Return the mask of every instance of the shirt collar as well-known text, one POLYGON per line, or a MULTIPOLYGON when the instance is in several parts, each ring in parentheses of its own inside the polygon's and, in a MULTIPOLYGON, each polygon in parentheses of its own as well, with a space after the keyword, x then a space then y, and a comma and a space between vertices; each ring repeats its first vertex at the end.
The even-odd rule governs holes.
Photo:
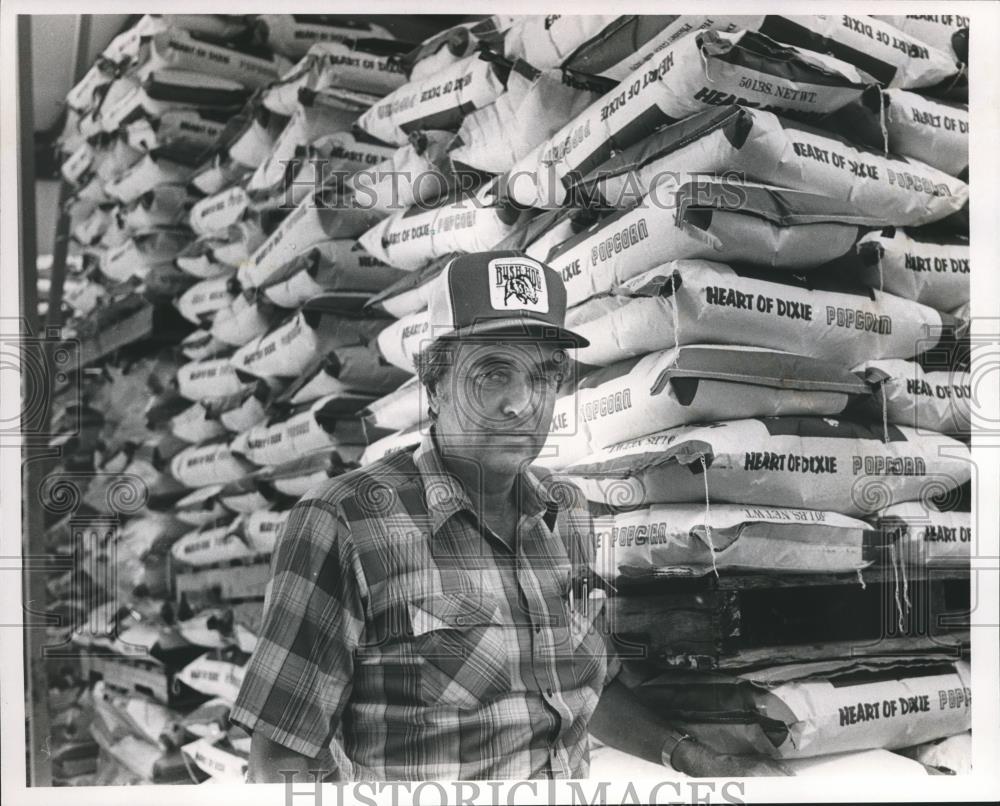
MULTIPOLYGON (((463 509, 475 515, 477 510, 464 486, 458 478, 446 469, 436 444, 432 428, 422 438, 413 455, 413 461, 421 477, 427 510, 431 519, 432 533, 437 533, 448 519, 463 509)), ((531 518, 544 517, 550 531, 554 530, 559 505, 539 480, 529 471, 518 472, 516 482, 519 486, 520 500, 524 502, 522 515, 531 518)))

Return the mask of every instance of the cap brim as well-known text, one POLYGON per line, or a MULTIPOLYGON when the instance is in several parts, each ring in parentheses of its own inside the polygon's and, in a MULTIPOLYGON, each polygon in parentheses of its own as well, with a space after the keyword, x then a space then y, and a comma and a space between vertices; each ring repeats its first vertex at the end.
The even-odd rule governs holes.
POLYGON ((574 348, 590 346, 589 340, 577 333, 542 320, 523 318, 515 319, 487 319, 479 323, 475 323, 439 336, 440 339, 455 340, 484 337, 494 338, 511 337, 536 341, 567 343, 574 348))

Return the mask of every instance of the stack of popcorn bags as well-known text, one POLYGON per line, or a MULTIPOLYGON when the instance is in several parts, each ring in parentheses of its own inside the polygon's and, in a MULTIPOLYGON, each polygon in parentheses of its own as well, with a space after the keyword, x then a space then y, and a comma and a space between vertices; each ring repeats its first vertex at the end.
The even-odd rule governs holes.
MULTIPOLYGON (((87 549, 119 568, 120 608, 97 607, 72 640, 127 659, 138 645, 171 676, 171 702, 95 683, 85 701, 101 764, 66 783, 240 781, 246 769, 249 737, 225 721, 260 626, 261 602, 195 607, 173 596, 174 574, 267 561, 294 501, 324 480, 417 443, 428 425, 412 358, 428 340, 427 295, 431 282, 454 254, 516 248, 560 271, 569 294, 568 326, 590 338, 561 393, 539 467, 571 477, 592 502, 599 541, 594 570, 610 581, 739 572, 860 574, 882 562, 905 568, 968 563, 972 537, 968 505, 970 383, 966 364, 933 365, 927 357, 957 350, 969 306, 967 24, 962 18, 727 16, 493 16, 407 42, 370 18, 148 15, 113 41, 68 98, 62 176, 76 188, 70 204, 74 248, 85 257, 86 290, 70 301, 78 334, 145 303, 171 304, 190 325, 184 341, 125 372, 106 370, 107 440, 86 505, 107 512, 116 474, 143 479, 147 496, 108 540, 87 549)), ((857 676, 856 663, 786 664, 729 676, 691 671, 650 676, 635 688, 651 705, 725 752, 760 752, 806 765, 859 764, 859 754, 886 754, 911 772, 966 753, 921 745, 965 734, 970 726, 968 662, 912 657, 857 676), (720 685, 742 693, 747 719, 722 728, 712 719, 720 685), (876 720, 857 705, 867 699, 904 703, 876 720)))
MULTIPOLYGON (((398 317, 377 339, 385 357, 413 372, 413 355, 428 338, 427 291, 450 253, 496 247, 521 249, 561 273, 570 299, 566 325, 587 337, 573 382, 564 387, 539 465, 569 475, 592 501, 598 527, 597 571, 610 580, 726 573, 857 573, 882 562, 905 568, 967 563, 972 537, 967 502, 970 383, 966 365, 921 360, 953 349, 969 313, 967 108, 960 102, 966 77, 962 33, 942 30, 931 44, 883 19, 840 17, 596 18, 518 19, 505 34, 503 56, 515 60, 505 95, 464 115, 452 144, 452 158, 499 175, 497 212, 484 194, 463 218, 447 207, 400 212, 360 238, 370 252, 414 275, 375 299, 372 306, 398 317), (547 100, 529 132, 511 114, 514 77, 526 74, 518 58, 544 71, 560 71, 576 98, 562 105, 547 100), (602 93, 595 79, 616 82, 602 93)), ((647 700, 722 752, 763 752, 786 760, 865 752, 840 763, 873 768, 881 753, 968 730, 968 663, 920 657, 847 689, 833 681, 858 669, 855 662, 750 669, 736 683, 756 697, 747 724, 782 705, 779 731, 714 725, 720 690, 734 681, 699 672, 659 675, 636 688, 647 700), (904 704, 878 724, 840 711, 865 699, 861 690, 904 704)), ((425 426, 418 385, 413 381, 369 408, 365 420, 388 432, 361 460, 413 445, 425 426)), ((425 114, 411 98, 437 98, 425 82, 391 96, 364 126, 382 138, 425 114)))

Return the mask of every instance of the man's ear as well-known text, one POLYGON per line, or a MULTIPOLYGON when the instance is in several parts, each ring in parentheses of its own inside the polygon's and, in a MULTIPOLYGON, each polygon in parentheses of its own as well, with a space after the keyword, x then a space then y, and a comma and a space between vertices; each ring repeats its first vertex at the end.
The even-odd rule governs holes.
POLYGON ((425 387, 428 405, 428 415, 434 420, 440 411, 441 398, 439 390, 440 390, 440 384, 436 384, 434 389, 425 387))

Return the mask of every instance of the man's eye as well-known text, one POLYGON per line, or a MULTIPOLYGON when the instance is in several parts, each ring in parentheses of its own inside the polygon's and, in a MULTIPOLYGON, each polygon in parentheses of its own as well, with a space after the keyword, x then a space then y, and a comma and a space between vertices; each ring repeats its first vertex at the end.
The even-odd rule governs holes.
POLYGON ((492 369, 478 373, 477 380, 481 383, 495 385, 504 384, 508 383, 510 379, 510 375, 508 371, 504 369, 492 369))

